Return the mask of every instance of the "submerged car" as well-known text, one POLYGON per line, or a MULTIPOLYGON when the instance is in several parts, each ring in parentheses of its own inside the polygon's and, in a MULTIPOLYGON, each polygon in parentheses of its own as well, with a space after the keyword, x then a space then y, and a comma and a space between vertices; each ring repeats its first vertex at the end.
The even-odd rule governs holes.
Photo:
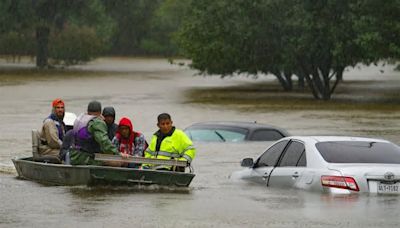
POLYGON ((187 135, 194 141, 213 142, 231 142, 254 141, 275 141, 285 137, 289 136, 289 133, 283 129, 270 125, 263 124, 252 122, 219 121, 212 121, 210 122, 204 122, 196 123, 188 127, 184 130, 187 135))
POLYGON ((293 188, 330 193, 342 193, 346 194, 357 193, 400 194, 400 146, 385 140, 369 138, 351 137, 321 136, 292 136, 280 140, 273 144, 255 161, 251 158, 247 158, 243 159, 241 164, 246 169, 232 173, 232 178, 237 178, 260 183, 268 187, 289 188, 293 188))

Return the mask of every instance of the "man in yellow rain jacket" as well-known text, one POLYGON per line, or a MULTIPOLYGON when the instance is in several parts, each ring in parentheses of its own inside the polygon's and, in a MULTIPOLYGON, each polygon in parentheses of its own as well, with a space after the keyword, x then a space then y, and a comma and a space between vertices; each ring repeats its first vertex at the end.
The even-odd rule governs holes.
MULTIPOLYGON (((181 130, 177 129, 172 125, 173 123, 171 117, 168 113, 162 113, 157 117, 159 130, 152 136, 151 142, 145 153, 145 158, 170 159, 176 159, 180 161, 186 161, 189 163, 191 163, 195 156, 196 151, 190 138, 181 130)), ((161 169, 168 170, 174 169, 174 167, 168 166, 156 166, 147 164, 143 164, 143 168, 161 169)), ((180 171, 185 171, 181 169, 180 171)))

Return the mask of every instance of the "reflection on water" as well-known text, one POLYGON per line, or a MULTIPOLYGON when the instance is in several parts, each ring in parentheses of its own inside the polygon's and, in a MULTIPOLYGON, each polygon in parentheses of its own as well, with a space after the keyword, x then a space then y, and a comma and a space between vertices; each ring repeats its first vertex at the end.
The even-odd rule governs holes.
POLYGON ((197 156, 193 163, 196 176, 188 189, 163 188, 158 186, 129 188, 50 187, 16 178, 11 158, 31 155, 30 129, 39 129, 42 121, 50 112, 50 103, 56 96, 66 100, 66 110, 78 114, 85 111, 88 101, 98 99, 106 106, 115 106, 118 120, 122 115, 132 118, 136 130, 143 132, 148 140, 156 129, 156 116, 162 112, 170 112, 176 126, 181 129, 195 122, 215 120, 255 121, 274 125, 287 129, 290 133, 305 135, 315 134, 372 136, 388 139, 400 144, 400 114, 396 112, 381 113, 364 111, 300 110, 282 110, 246 111, 212 105, 188 103, 183 95, 189 88, 214 87, 239 84, 251 79, 239 78, 214 78, 192 77, 193 71, 170 65, 160 60, 131 60, 109 61, 103 59, 83 67, 85 72, 78 73, 79 77, 47 77, 23 77, 23 83, 11 83, 20 79, 6 78, 11 82, 5 86, 0 86, 0 114, 2 118, 0 140, 0 227, 103 227, 108 226, 129 227, 133 226, 148 227, 334 227, 394 227, 399 225, 400 207, 399 196, 355 195, 336 196, 293 190, 272 189, 231 179, 231 173, 240 169, 240 159, 247 157, 256 158, 272 143, 268 142, 246 143, 196 143, 197 156), (88 71, 92 72, 109 69, 105 74, 88 73, 91 76, 80 77, 88 71))
POLYGON ((152 185, 148 186, 144 185, 138 185, 136 186, 102 186, 88 187, 84 186, 78 187, 70 187, 70 193, 75 196, 80 197, 85 199, 89 198, 93 196, 105 196, 116 195, 137 194, 141 193, 152 194, 164 193, 167 194, 190 194, 192 188, 188 187, 184 187, 164 186, 152 185))

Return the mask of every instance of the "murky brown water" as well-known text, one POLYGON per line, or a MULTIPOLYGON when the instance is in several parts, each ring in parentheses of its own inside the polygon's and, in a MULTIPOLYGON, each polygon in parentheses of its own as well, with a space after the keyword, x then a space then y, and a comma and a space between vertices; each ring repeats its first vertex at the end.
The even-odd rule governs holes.
MULTIPOLYGON (((117 113, 117 119, 124 115, 132 118, 136 129, 143 132, 149 140, 156 127, 156 116, 162 112, 170 112, 177 128, 183 128, 194 122, 213 120, 229 120, 256 121, 275 125, 285 128, 293 134, 357 135, 384 138, 400 144, 400 115, 399 111, 334 110, 265 110, 258 112, 254 109, 250 111, 209 104, 189 103, 184 94, 189 88, 218 87, 225 85, 235 85, 252 80, 240 77, 221 80, 216 77, 192 77, 193 71, 181 67, 170 65, 164 60, 132 59, 102 59, 81 68, 86 72, 76 72, 34 77, 27 73, 0 76, 0 183, 0 227, 130 227, 134 226, 143 227, 394 227, 400 225, 400 197, 360 196, 332 196, 293 190, 276 190, 229 179, 230 172, 240 169, 239 162, 243 157, 256 157, 267 147, 269 143, 215 144, 198 144, 194 165, 196 176, 192 183, 189 191, 166 191, 117 188, 55 187, 44 186, 33 182, 16 179, 16 174, 10 159, 17 156, 29 156, 31 152, 30 129, 39 128, 43 119, 50 112, 50 103, 56 96, 66 100, 66 109, 77 114, 84 111, 88 102, 94 99, 101 101, 104 106, 115 106, 117 113)), ((375 75, 375 69, 363 69, 346 73, 348 77, 357 80, 363 75, 375 75)), ((393 81, 398 83, 396 73, 388 72, 380 78, 393 80, 389 83, 376 82, 384 86, 393 86, 393 81)))

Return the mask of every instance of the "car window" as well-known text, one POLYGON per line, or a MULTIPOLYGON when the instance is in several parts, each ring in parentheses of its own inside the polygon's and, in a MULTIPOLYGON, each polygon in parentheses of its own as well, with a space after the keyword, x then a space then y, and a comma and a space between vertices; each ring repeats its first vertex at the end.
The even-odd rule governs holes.
POLYGON ((218 142, 237 142, 244 141, 246 135, 242 132, 232 131, 220 129, 192 129, 190 130, 186 130, 185 133, 194 141, 199 141, 218 142))
POLYGON ((305 149, 303 143, 295 141, 292 141, 288 146, 278 166, 282 167, 287 166, 296 166, 300 158, 303 153, 304 149, 305 149))
POLYGON ((296 166, 301 167, 305 167, 307 166, 306 159, 306 154, 305 150, 304 150, 301 156, 300 157, 300 158, 296 166))
POLYGON ((324 159, 326 161, 332 163, 379 163, 400 164, 400 147, 394 144, 390 143, 383 142, 379 142, 353 141, 333 141, 331 142, 322 142, 316 143, 316 147, 324 159))
POLYGON ((268 150, 263 153, 258 160, 256 165, 254 166, 256 167, 271 166, 275 166, 280 156, 288 142, 288 140, 284 140, 284 141, 279 142, 270 147, 268 150))
POLYGON ((261 129, 259 130, 255 130, 250 139, 252 141, 275 141, 280 139, 284 137, 283 136, 279 131, 271 129, 261 129))

